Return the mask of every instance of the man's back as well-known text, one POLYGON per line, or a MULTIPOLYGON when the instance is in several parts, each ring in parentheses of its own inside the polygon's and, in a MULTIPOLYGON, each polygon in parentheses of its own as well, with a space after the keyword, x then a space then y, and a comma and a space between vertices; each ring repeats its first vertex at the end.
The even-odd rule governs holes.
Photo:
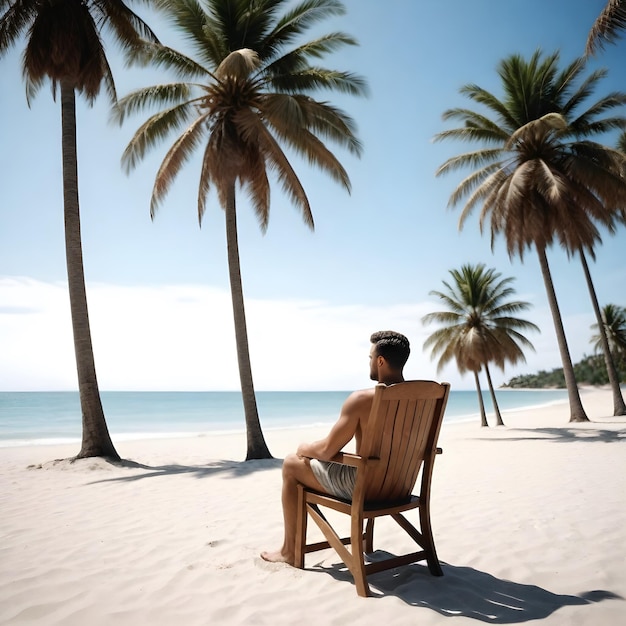
POLYGON ((363 434, 366 430, 367 425, 374 397, 374 387, 353 392, 349 397, 344 406, 350 402, 354 404, 352 408, 357 418, 354 436, 356 441, 356 453, 359 453, 363 434))

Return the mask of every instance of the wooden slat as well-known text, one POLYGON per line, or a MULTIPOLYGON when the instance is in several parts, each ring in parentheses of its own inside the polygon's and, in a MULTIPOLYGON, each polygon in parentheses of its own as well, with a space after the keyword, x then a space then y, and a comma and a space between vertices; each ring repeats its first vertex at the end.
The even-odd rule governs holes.
POLYGON ((412 423, 411 408, 411 404, 409 400, 404 400, 399 403, 393 426, 393 432, 387 466, 387 472, 382 485, 379 497, 385 497, 394 498, 400 495, 408 495, 412 485, 407 489, 405 489, 405 477, 407 469, 407 461, 410 460, 410 451, 409 447, 410 441, 404 436, 406 431, 404 427, 410 427, 412 423))
MULTIPOLYGON (((305 548, 305 552, 308 553, 318 551, 324 549, 328 549, 332 547, 329 542, 325 541, 309 544, 305 548)), ((344 545, 348 545, 352 542, 350 537, 345 537, 338 540, 344 545)))
POLYGON ((372 562, 365 565, 365 568, 367 575, 373 574, 381 571, 385 571, 389 569, 415 563, 426 559, 426 552, 422 550, 420 551, 389 558, 382 561, 372 562))

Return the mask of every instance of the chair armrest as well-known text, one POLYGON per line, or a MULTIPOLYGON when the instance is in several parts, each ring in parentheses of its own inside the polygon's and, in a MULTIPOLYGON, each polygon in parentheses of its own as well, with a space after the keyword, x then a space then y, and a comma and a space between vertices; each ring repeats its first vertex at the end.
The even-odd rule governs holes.
POLYGON ((350 453, 340 452, 332 458, 332 462, 348 465, 356 467, 360 467, 364 465, 366 460, 362 457, 358 455, 350 453))

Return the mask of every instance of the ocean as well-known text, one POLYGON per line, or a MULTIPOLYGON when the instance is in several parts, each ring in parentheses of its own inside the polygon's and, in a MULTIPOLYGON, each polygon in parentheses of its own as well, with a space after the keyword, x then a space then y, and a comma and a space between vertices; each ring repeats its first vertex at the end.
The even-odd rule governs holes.
MULTIPOLYGON (((239 392, 126 392, 102 391, 101 396, 109 430, 114 441, 121 440, 194 436, 199 434, 245 432, 242 400, 239 392)), ((70 443, 81 440, 81 416, 78 392, 0 392, 0 447, 70 443)), ((339 409, 350 392, 333 391, 281 392, 259 391, 257 395, 257 403, 263 431, 331 425, 337 418, 339 409)), ((497 390, 496 395, 501 410, 521 410, 561 402, 568 399, 566 390, 497 390)), ((444 423, 479 420, 479 410, 476 392, 468 390, 451 390, 444 423)), ((488 418, 493 411, 490 393, 482 391, 488 418)))

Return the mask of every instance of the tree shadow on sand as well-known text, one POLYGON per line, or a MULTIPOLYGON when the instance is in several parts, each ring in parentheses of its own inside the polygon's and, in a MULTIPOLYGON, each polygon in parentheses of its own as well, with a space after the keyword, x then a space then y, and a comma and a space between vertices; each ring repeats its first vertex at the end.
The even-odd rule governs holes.
POLYGON ((609 443, 626 442, 626 429, 614 430, 598 428, 581 428, 564 426, 559 427, 519 428, 507 428, 500 438, 494 431, 494 436, 486 437, 478 436, 473 438, 483 441, 508 442, 535 440, 542 440, 558 443, 576 441, 582 441, 592 443, 609 443))
POLYGON ((130 460, 110 461, 99 457, 86 459, 61 459, 37 466, 29 466, 29 469, 57 469, 66 470, 72 467, 82 465, 82 469, 95 470, 106 470, 112 467, 127 469, 131 471, 126 475, 94 480, 88 484, 133 482, 142 480, 175 475, 192 475, 196 478, 201 479, 220 474, 235 478, 252 474, 256 472, 279 469, 283 464, 283 459, 270 459, 243 461, 225 460, 214 460, 202 465, 188 465, 178 464, 156 465, 152 466, 130 460))
MULTIPOLYGON (((545 618, 563 607, 588 605, 610 599, 623 600, 621 596, 607 590, 592 590, 572 595, 556 594, 540 587, 497 578, 487 573, 471 568, 442 563, 444 577, 432 577, 426 566, 414 565, 370 575, 368 579, 373 597, 396 596, 408 605, 430 609, 446 617, 465 617, 494 624, 512 624, 545 618)), ((320 564, 308 570, 328 573, 338 580, 354 583, 352 576, 343 563, 326 567, 320 564)), ((392 555, 383 551, 377 551, 367 556, 369 561, 379 561, 392 555)))

